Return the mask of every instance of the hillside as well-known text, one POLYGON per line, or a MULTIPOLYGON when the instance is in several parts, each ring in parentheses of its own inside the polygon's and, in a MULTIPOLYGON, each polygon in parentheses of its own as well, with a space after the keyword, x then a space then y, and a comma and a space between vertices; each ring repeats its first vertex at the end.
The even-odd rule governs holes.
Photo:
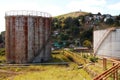
POLYGON ((85 16, 91 15, 91 13, 83 12, 72 12, 70 13, 69 13, 57 16, 53 18, 52 25, 52 39, 53 47, 56 47, 54 48, 59 47, 57 48, 66 47, 70 47, 72 45, 77 47, 78 46, 83 46, 85 40, 85 43, 87 39, 87 43, 89 47, 91 46, 92 38, 92 28, 88 28, 85 26, 84 28, 85 22, 86 24, 85 20, 85 16), (80 39, 81 37, 81 41, 80 39))
POLYGON ((59 18, 64 17, 65 18, 69 17, 76 18, 74 17, 84 16, 90 14, 88 12, 84 12, 76 11, 77 12, 72 12, 64 14, 57 16, 54 17, 59 18))
POLYGON ((65 14, 64 14, 54 17, 53 16, 52 25, 52 31, 53 35, 52 33, 53 44, 57 45, 59 44, 58 48, 59 47, 62 45, 64 45, 64 47, 70 47, 70 45, 73 45, 74 47, 83 46, 87 47, 92 48, 93 36, 93 30, 97 30, 104 29, 112 27, 119 27, 120 25, 120 21, 119 23, 120 18, 120 14, 119 16, 113 16, 110 14, 102 14, 99 12, 96 14, 89 13, 85 12, 73 12, 65 14))

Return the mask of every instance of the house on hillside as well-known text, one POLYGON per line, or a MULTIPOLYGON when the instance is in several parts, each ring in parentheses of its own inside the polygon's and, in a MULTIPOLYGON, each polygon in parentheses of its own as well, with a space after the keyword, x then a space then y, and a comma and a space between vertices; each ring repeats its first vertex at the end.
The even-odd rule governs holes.
POLYGON ((85 18, 85 22, 88 23, 92 20, 92 17, 90 16, 86 16, 85 18))
POLYGON ((93 17, 94 21, 98 22, 103 21, 101 20, 105 17, 103 15, 95 14, 93 14, 93 17))
POLYGON ((5 46, 5 31, 4 31, 2 32, 1 33, 1 39, 0 48, 6 47, 5 46))
POLYGON ((60 30, 57 30, 53 31, 53 36, 57 36, 60 32, 60 30))
POLYGON ((104 22, 107 22, 108 19, 112 19, 114 22, 115 18, 116 17, 114 17, 109 14, 105 14, 104 17, 105 15, 104 22))

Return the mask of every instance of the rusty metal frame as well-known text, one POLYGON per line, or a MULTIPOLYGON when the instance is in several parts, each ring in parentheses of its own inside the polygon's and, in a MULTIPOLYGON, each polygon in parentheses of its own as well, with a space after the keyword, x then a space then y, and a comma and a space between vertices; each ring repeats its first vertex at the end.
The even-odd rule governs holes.
POLYGON ((5 16, 15 16, 19 15, 30 16, 35 16, 48 17, 52 17, 52 15, 46 12, 34 11, 21 10, 15 11, 17 10, 13 10, 5 12, 5 16))

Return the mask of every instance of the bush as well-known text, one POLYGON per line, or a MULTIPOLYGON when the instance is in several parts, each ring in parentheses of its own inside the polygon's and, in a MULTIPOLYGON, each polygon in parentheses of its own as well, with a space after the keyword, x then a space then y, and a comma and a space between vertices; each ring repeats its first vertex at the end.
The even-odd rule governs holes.
POLYGON ((114 20, 111 18, 110 18, 106 20, 106 24, 110 25, 114 24, 114 20))
POLYGON ((98 62, 98 58, 94 56, 92 56, 91 58, 90 56, 90 61, 94 63, 97 62, 98 62))
POLYGON ((4 48, 0 48, 0 56, 4 56, 5 54, 5 49, 4 48))
POLYGON ((88 56, 84 54, 84 55, 81 56, 86 59, 88 58, 88 56))
POLYGON ((92 45, 91 41, 87 40, 86 39, 83 43, 83 46, 86 47, 91 48, 92 46, 92 45))
POLYGON ((74 62, 74 60, 71 56, 67 56, 67 57, 70 61, 74 62))

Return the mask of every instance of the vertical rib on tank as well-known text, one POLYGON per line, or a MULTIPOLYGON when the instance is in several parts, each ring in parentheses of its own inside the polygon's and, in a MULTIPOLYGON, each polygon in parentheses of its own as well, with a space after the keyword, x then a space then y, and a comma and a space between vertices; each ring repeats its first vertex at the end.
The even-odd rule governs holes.
POLYGON ((36 62, 40 62, 49 60, 51 56, 50 53, 51 55, 50 37, 51 29, 50 31, 51 16, 47 13, 38 12, 34 11, 8 11, 10 12, 6 12, 5 18, 6 22, 6 36, 5 40, 6 44, 6 54, 7 62, 10 63, 23 63, 36 62))

